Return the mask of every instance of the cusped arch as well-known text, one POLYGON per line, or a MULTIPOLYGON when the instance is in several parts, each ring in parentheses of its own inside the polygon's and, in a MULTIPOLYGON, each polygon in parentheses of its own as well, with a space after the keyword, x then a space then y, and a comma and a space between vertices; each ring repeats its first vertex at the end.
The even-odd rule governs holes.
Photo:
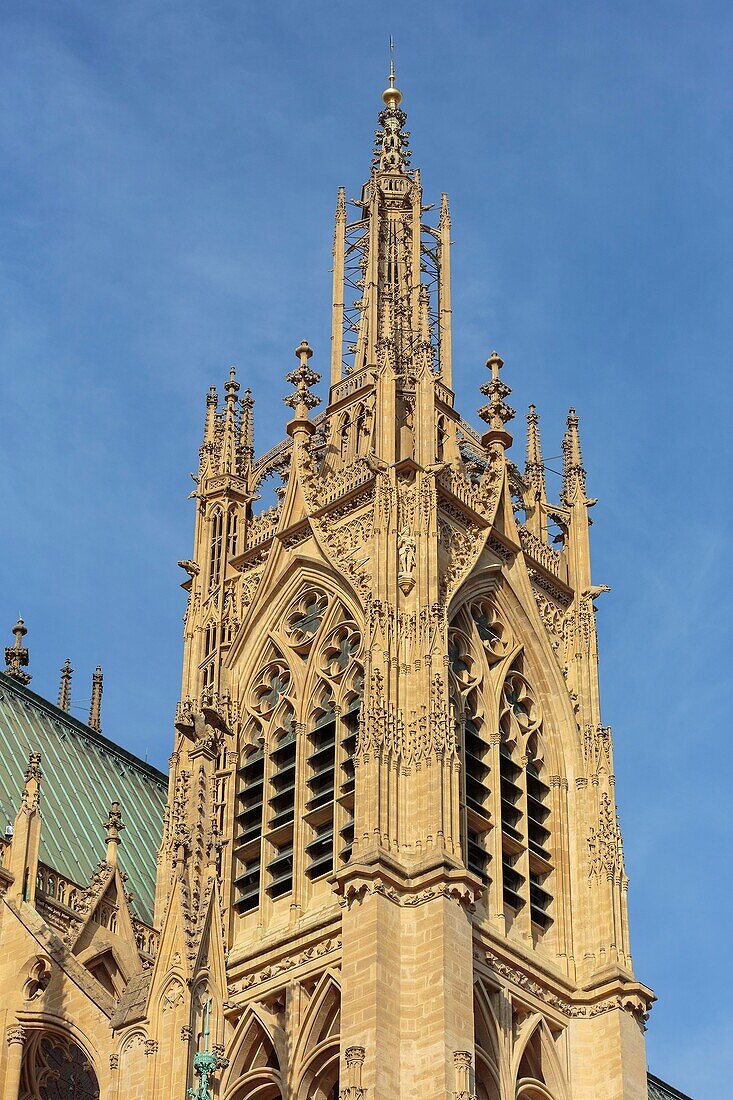
POLYGON ((99 1100, 100 1092, 98 1070, 91 1050, 87 1044, 82 1045, 78 1036, 69 1029, 49 1025, 45 1021, 36 1025, 30 1022, 23 1024, 28 1028, 29 1034, 24 1045, 21 1068, 20 1095, 30 1097, 73 1094, 77 1100, 99 1100))
POLYGON ((330 1100, 338 1095, 340 1035, 340 1012, 341 992, 338 980, 333 971, 327 970, 313 992, 295 1048, 293 1060, 293 1079, 298 1083, 294 1095, 297 1100, 330 1100))
POLYGON ((568 1092, 566 1080, 558 1057, 553 1038, 546 1020, 541 1013, 536 1013, 526 1021, 521 1029, 512 1055, 512 1079, 517 1082, 517 1100, 521 1097, 527 1100, 536 1096, 539 1100, 568 1100, 568 1092))
MULTIPOLYGON (((356 591, 347 586, 345 579, 326 571, 311 560, 295 555, 286 571, 278 579, 276 591, 269 591, 266 599, 256 600, 245 615, 227 658, 227 665, 235 674, 242 694, 261 665, 266 643, 251 652, 244 651, 246 639, 253 637, 265 638, 275 644, 278 628, 289 608, 307 588, 320 589, 329 596, 328 621, 334 604, 340 602, 351 619, 358 623, 363 616, 362 607, 356 591)), ((257 588, 262 594, 267 586, 265 577, 257 588)), ((297 664, 293 661, 293 670, 298 674, 297 664)), ((302 685, 298 684, 298 692, 302 694, 302 685)), ((277 641, 281 649, 283 641, 277 641)))
POLYGON ((463 584, 451 602, 448 622, 465 622, 465 613, 474 601, 486 597, 494 604, 500 617, 506 624, 516 643, 508 649, 503 660, 495 666, 494 691, 500 693, 503 677, 521 652, 524 661, 526 677, 536 695, 546 720, 544 734, 545 759, 550 774, 571 778, 582 773, 583 767, 581 743, 577 736, 564 736, 562 731, 576 731, 577 724, 566 682, 554 656, 548 659, 548 645, 544 628, 538 615, 528 614, 523 603, 505 578, 499 583, 495 569, 484 568, 471 575, 463 584))
POLYGON ((278 1053, 278 1041, 258 1007, 254 1005, 249 1007, 239 1024, 232 1045, 233 1053, 224 1083, 223 1100, 275 1100, 280 1100, 284 1090, 281 1059, 278 1053))
POLYGON ((475 1062, 476 1094, 478 1100, 500 1100, 501 1090, 500 1049, 499 1042, 500 1027, 486 990, 479 979, 474 985, 475 1062))

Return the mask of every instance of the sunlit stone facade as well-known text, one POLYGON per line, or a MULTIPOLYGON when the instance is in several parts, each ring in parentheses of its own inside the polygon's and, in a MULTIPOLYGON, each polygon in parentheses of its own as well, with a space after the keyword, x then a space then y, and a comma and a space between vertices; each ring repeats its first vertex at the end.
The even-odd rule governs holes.
MULTIPOLYGON (((653 994, 634 977, 630 953, 623 851, 616 811, 611 733, 600 716, 594 601, 606 590, 590 577, 588 494, 577 417, 571 409, 562 446, 564 469, 559 501, 548 500, 537 413, 529 409, 524 471, 510 460, 508 386, 496 351, 476 375, 485 430, 477 433, 456 410, 452 385, 449 205, 445 194, 430 225, 418 170, 412 168, 400 93, 392 77, 385 93, 370 175, 353 205, 338 195, 334 243, 333 332, 330 357, 297 347, 286 439, 260 458, 253 447, 253 399, 230 374, 222 402, 209 390, 195 497, 193 557, 180 563, 187 577, 184 668, 157 871, 155 912, 147 926, 131 911, 118 863, 122 821, 109 814, 106 857, 84 907, 49 929, 26 886, 36 878, 45 764, 31 763, 14 837, 6 846, 0 964, 6 1025, 3 1097, 36 1097, 29 1075, 54 1056, 38 1050, 44 1024, 57 1043, 74 1040, 104 1098, 184 1098, 189 1087, 222 1100, 642 1100, 647 1094, 643 1025, 653 994), (317 368, 331 373, 327 405, 317 413, 317 368), (257 510, 264 484, 275 481, 274 505, 257 510)), ((137 826, 121 806, 128 835, 137 826)))

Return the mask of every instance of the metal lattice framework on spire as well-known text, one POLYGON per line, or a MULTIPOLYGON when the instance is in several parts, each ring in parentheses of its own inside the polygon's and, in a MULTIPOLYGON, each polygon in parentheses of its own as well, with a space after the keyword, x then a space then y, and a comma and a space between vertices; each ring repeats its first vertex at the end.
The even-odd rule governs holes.
POLYGON ((388 362, 398 373, 410 373, 413 358, 424 345, 424 315, 434 350, 432 368, 449 387, 452 381, 450 323, 450 221, 447 198, 443 196, 438 228, 422 222, 422 214, 431 208, 423 205, 419 170, 410 168, 409 133, 403 128, 407 117, 401 107, 402 95, 397 86, 392 62, 388 86, 382 97, 385 105, 379 116, 371 175, 362 190, 361 198, 353 201, 361 215, 349 222, 344 189, 339 190, 335 217, 331 385, 337 384, 343 377, 385 360, 376 353, 378 345, 390 340, 393 353, 388 362), (427 287, 427 312, 423 314, 423 287, 427 287))

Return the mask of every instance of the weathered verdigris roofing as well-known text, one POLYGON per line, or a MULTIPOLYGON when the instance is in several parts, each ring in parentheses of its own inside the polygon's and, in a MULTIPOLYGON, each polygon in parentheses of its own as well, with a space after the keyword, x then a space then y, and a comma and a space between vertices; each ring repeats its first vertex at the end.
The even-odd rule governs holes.
POLYGON ((652 1074, 648 1074, 648 1096, 649 1100, 692 1100, 689 1096, 679 1091, 662 1081, 652 1074))
POLYGON ((121 869, 129 875, 128 886, 134 896, 133 907, 139 917, 148 923, 152 920, 157 850, 160 844, 168 777, 8 676, 0 673, 0 811, 5 820, 0 823, 0 830, 13 821, 19 805, 30 751, 40 751, 43 777, 41 792, 41 861, 81 886, 87 885, 106 849, 104 824, 112 801, 119 801, 125 825, 119 857, 121 869))

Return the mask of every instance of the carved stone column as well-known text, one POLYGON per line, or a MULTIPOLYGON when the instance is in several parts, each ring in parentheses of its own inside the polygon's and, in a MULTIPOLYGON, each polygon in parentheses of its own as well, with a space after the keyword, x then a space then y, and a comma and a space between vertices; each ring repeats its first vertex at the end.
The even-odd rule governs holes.
POLYGON ((6 1035, 6 1039, 8 1046, 8 1053, 6 1066, 4 1096, 8 1100, 17 1100, 19 1089, 23 1051, 27 1035, 25 1030, 21 1025, 8 1027, 6 1035))
POLYGON ((455 1096, 455 1100, 476 1100, 475 1094, 471 1091, 471 1075, 472 1055, 470 1051, 460 1050, 456 1050, 453 1055, 455 1071, 455 1081, 456 1087, 455 1096))
POLYGON ((365 1048, 361 1046, 350 1046, 345 1050, 346 1076, 346 1087, 340 1091, 340 1100, 362 1100, 365 1096, 365 1090, 362 1086, 362 1068, 365 1058, 365 1048))

